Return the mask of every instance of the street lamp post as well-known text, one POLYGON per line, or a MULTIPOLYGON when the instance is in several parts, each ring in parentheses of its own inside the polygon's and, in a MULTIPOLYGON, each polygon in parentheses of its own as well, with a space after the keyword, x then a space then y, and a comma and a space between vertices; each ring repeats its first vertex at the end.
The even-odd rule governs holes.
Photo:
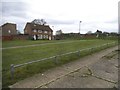
POLYGON ((80 25, 82 22, 81 20, 79 23, 79 35, 80 33, 80 25))

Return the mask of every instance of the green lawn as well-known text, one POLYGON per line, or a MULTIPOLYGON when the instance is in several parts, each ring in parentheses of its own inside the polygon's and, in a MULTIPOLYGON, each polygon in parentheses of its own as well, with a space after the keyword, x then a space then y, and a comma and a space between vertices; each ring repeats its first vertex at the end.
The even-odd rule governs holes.
MULTIPOLYGON (((4 48, 9 47, 19 46, 30 45, 38 44, 51 43, 64 42, 66 40, 59 40, 61 41, 57 40, 59 41, 55 40, 51 40, 53 41, 47 40, 35 40, 37 41, 31 40, 15 40, 13 41, 4 41, 2 44, 3 49, 4 48)), ((71 41, 70 39, 69 41, 71 41)))
MULTIPOLYGON (((58 65, 55 64, 53 59, 47 60, 48 61, 43 61, 38 63, 34 63, 26 66, 15 69, 15 75, 14 80, 11 80, 10 75, 10 65, 13 64, 21 64, 26 62, 40 59, 48 57, 65 53, 78 50, 87 48, 92 47, 93 47, 107 43, 116 42, 113 40, 74 40, 70 41, 66 40, 62 41, 61 40, 55 41, 31 41, 27 40, 29 41, 11 41, 3 42, 3 47, 23 46, 28 45, 39 44, 46 43, 48 44, 38 46, 30 47, 25 47, 10 49, 3 49, 2 52, 3 77, 3 85, 4 87, 16 82, 27 77, 29 77, 37 73, 43 72, 44 71, 48 69, 56 66, 61 65, 70 61, 75 60, 79 58, 76 54, 68 55, 63 57, 59 57, 58 60, 60 60, 58 65), (66 43, 58 43, 58 42, 64 42, 66 43), (49 44, 52 43, 54 44, 49 44)), ((88 52, 81 53, 81 57, 83 55, 90 54, 89 50, 88 52)))

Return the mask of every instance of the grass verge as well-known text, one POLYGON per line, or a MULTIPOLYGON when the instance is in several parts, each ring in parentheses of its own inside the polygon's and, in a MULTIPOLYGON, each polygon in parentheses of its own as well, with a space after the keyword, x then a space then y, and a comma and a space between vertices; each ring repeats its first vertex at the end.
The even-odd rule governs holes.
POLYGON ((57 57, 58 62, 55 62, 55 59, 51 59, 44 61, 36 63, 31 64, 21 67, 15 69, 14 79, 13 80, 11 79, 10 70, 10 64, 18 64, 26 62, 30 59, 33 60, 37 60, 35 59, 47 57, 54 55, 57 55, 68 52, 73 51, 80 49, 92 47, 96 47, 95 46, 104 44, 109 42, 110 43, 114 41, 94 40, 92 41, 88 41, 80 42, 65 44, 54 45, 48 46, 48 45, 40 47, 34 47, 30 48, 30 47, 22 49, 16 49, 4 50, 3 52, 3 56, 5 60, 4 62, 3 60, 3 87, 7 87, 7 86, 25 78, 29 77, 35 75, 33 74, 41 73, 47 70, 47 69, 62 65, 63 64, 73 61, 90 54, 93 53, 94 53, 109 47, 114 46, 114 45, 105 46, 97 48, 93 48, 92 50, 87 50, 80 52, 80 55, 77 53, 67 55, 59 57, 57 57), (20 61, 18 61, 18 56, 19 58, 20 61), (8 56, 10 57, 5 57, 8 56), (45 52, 46 50, 46 54, 45 52), (17 55, 18 54, 20 55, 17 55), (45 54, 47 55, 44 55, 45 54), (14 55, 16 56, 13 56, 14 55), (6 61, 8 62, 5 62, 6 61))

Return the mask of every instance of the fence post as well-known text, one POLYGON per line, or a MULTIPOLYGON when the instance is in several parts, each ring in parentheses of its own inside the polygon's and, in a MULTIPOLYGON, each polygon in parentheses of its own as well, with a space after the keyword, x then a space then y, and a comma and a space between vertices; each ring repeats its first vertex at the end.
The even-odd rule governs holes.
POLYGON ((77 52, 78 56, 80 56, 80 50, 77 52))
POLYGON ((55 56, 55 64, 58 64, 57 56, 55 56))
POLYGON ((10 70, 11 74, 11 78, 14 79, 14 64, 11 64, 10 70))
POLYGON ((91 54, 93 52, 93 48, 91 48, 91 54))

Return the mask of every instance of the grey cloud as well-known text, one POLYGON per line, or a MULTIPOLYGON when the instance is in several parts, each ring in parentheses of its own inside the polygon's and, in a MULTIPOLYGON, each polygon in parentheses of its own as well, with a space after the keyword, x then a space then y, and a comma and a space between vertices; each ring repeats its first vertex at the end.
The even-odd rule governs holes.
POLYGON ((67 25, 74 24, 74 21, 72 20, 63 20, 65 21, 61 20, 49 19, 48 18, 48 23, 58 25, 63 25, 63 24, 67 25))
POLYGON ((25 3, 21 2, 2 2, 2 16, 4 17, 8 17, 12 16, 17 17, 27 17, 26 13, 27 9, 27 6, 29 6, 25 3))

